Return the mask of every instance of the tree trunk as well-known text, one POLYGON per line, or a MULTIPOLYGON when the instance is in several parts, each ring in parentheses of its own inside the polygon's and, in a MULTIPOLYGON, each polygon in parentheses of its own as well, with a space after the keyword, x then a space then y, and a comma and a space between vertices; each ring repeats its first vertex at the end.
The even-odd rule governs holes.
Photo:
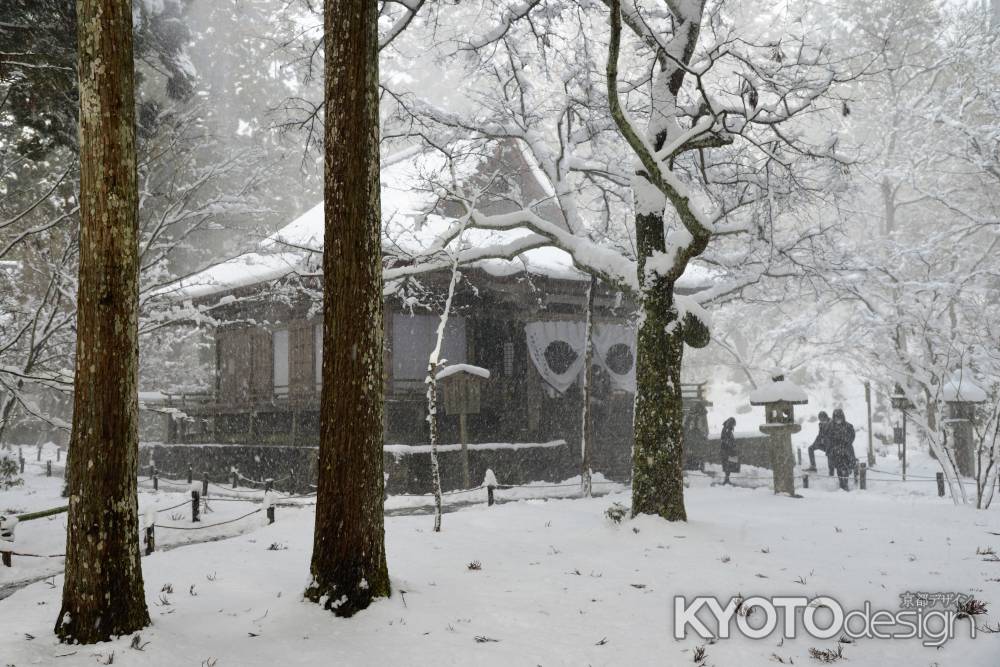
MULTIPOLYGON (((441 532, 442 516, 443 510, 442 505, 443 495, 441 483, 439 458, 438 456, 439 432, 437 414, 437 382, 436 378, 439 368, 435 354, 428 363, 427 391, 429 435, 431 448, 430 456, 433 492, 435 504, 435 515, 433 527, 434 532, 441 532)), ((439 328, 439 341, 441 335, 439 328)))
POLYGON ((311 565, 312 580, 304 595, 340 616, 350 616, 369 605, 374 598, 390 595, 390 585, 384 548, 383 491, 383 339, 378 101, 377 4, 363 0, 327 1, 325 5, 325 162, 324 326, 319 471, 314 544, 311 565))
MULTIPOLYGON (((674 297, 674 282, 683 272, 684 262, 668 276, 646 272, 646 259, 666 252, 665 227, 662 212, 665 201, 662 195, 654 194, 651 185, 641 177, 633 181, 633 193, 637 200, 636 237, 638 248, 638 274, 641 290, 643 316, 638 335, 637 346, 634 424, 632 514, 656 514, 670 521, 685 521, 687 517, 683 499, 684 421, 681 376, 684 344, 700 349, 709 343, 711 337, 706 326, 691 314, 679 314, 674 297)), ((700 250, 690 253, 695 257, 700 250)))
POLYGON ((683 407, 681 385, 681 368, 683 356, 683 339, 672 301, 672 285, 663 283, 644 293, 644 316, 638 332, 634 429, 632 495, 632 514, 655 514, 671 521, 685 521, 686 515, 683 494, 683 407))
POLYGON ((77 1, 80 96, 80 251, 74 408, 68 470, 69 505, 63 601, 54 631, 64 641, 95 643, 133 632, 149 625, 140 564, 136 486, 138 447, 137 361, 138 357, 137 173, 136 166, 132 16, 130 4, 119 0, 81 0, 77 1))
POLYGON ((593 315, 595 294, 598 280, 591 274, 588 285, 585 324, 585 348, 584 375, 582 404, 581 445, 581 489, 583 497, 592 497, 592 451, 594 439, 593 432, 593 419, 591 409, 593 374, 593 315))

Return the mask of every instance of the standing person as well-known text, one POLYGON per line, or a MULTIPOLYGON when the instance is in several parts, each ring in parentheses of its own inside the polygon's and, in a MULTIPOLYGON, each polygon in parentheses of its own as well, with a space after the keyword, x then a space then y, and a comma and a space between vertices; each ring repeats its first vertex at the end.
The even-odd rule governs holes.
POLYGON ((846 421, 843 410, 839 408, 834 410, 832 423, 829 429, 829 437, 830 445, 828 451, 832 456, 839 480, 840 488, 846 491, 849 490, 848 480, 857 462, 856 456, 853 447, 855 436, 855 430, 852 424, 846 421))
POLYGON ((832 477, 834 473, 834 466, 830 448, 829 432, 831 423, 828 414, 824 411, 820 411, 818 415, 819 422, 817 435, 813 443, 808 449, 808 454, 810 463, 809 472, 816 472, 815 450, 823 451, 826 455, 828 467, 828 474, 832 477))
POLYGON ((724 422, 720 440, 722 466, 725 477, 724 478, 723 484, 730 484, 730 474, 740 472, 740 464, 736 447, 734 432, 736 421, 732 416, 724 422))

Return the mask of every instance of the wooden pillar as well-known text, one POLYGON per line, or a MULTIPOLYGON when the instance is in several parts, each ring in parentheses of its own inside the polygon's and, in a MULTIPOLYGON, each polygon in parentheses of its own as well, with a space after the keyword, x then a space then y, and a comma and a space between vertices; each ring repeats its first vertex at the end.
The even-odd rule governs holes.
POLYGON ((460 426, 461 459, 463 478, 463 488, 467 489, 471 487, 471 480, 469 454, 467 445, 468 441, 467 428, 467 417, 465 413, 459 415, 460 426))

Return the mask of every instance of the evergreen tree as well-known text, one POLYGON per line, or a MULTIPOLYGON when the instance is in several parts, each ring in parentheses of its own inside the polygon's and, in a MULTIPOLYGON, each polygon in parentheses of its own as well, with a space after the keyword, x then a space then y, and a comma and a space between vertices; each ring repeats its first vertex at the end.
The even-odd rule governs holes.
POLYGON ((69 507, 63 600, 54 631, 64 641, 95 643, 135 631, 149 624, 140 563, 136 482, 138 450, 138 408, 137 385, 138 335, 137 184, 132 16, 129 5, 119 0, 80 0, 78 29, 80 96, 80 260, 77 317, 77 343, 73 426, 68 468, 69 507))

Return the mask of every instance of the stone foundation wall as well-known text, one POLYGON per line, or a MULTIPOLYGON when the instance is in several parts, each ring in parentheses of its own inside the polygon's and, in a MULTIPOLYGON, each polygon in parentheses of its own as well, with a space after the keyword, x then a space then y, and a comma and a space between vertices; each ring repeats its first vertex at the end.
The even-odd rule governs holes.
MULTIPOLYGON (((770 440, 769 436, 763 434, 757 435, 736 433, 736 445, 741 465, 750 465, 768 469, 771 469, 771 461, 769 452, 770 440)), ((721 464, 721 451, 720 440, 718 434, 714 434, 707 439, 690 443, 686 450, 686 458, 690 464, 706 463, 721 464)))
MULTIPOLYGON (((185 479, 190 465, 195 480, 201 480, 205 474, 212 483, 229 486, 231 482, 231 468, 235 466, 243 476, 254 480, 275 479, 278 490, 305 493, 313 492, 317 474, 318 448, 268 445, 190 444, 142 443, 139 454, 140 477, 148 476, 153 461, 161 477, 172 476, 185 479)), ((577 465, 564 440, 550 443, 474 444, 469 447, 470 478, 474 487, 481 483, 487 469, 492 469, 500 484, 523 484, 534 481, 560 481, 579 473, 577 465)), ((429 446, 389 445, 384 453, 387 492, 391 494, 406 493, 422 494, 432 492, 429 446)), ((443 489, 452 490, 462 487, 462 453, 456 445, 444 445, 439 453, 443 489)), ((251 485, 241 480, 240 486, 251 485)))

